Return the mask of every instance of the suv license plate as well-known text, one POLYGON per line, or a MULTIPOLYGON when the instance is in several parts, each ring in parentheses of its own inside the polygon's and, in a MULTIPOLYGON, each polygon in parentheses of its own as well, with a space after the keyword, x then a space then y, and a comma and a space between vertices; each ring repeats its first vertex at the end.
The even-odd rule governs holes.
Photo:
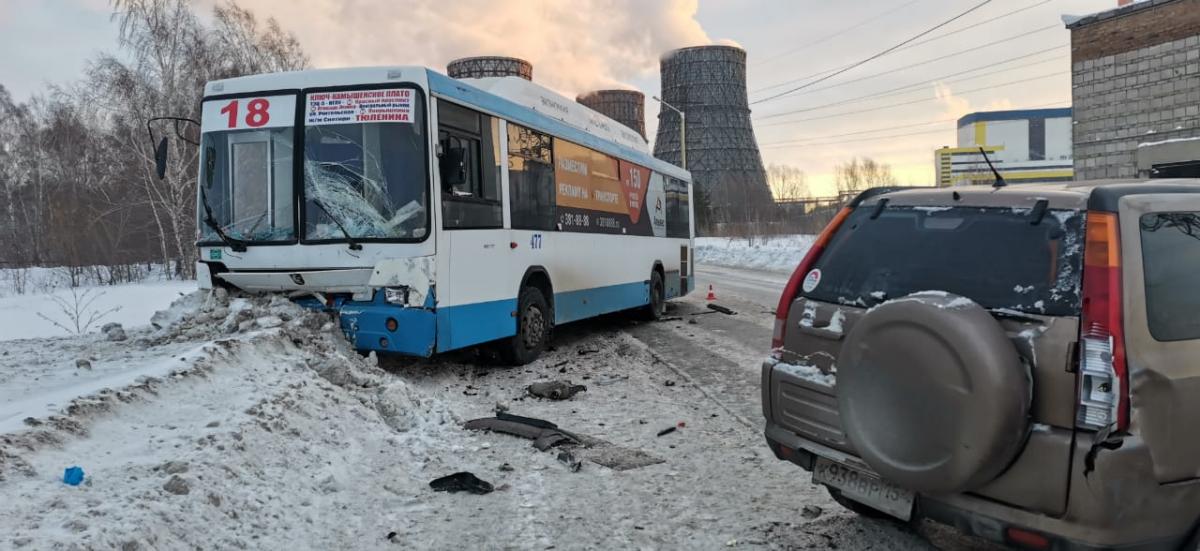
POLYGON ((813 481, 831 486, 841 491, 844 496, 905 521, 910 521, 914 499, 914 492, 896 486, 868 473, 818 456, 813 472, 813 481))

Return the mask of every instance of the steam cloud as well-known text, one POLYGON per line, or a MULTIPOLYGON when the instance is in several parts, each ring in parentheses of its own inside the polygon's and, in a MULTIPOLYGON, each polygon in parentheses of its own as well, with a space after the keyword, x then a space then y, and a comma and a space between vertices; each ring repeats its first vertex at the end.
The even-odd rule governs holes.
POLYGON ((526 1, 474 0, 259 0, 244 5, 261 17, 274 16, 284 28, 294 32, 317 67, 388 65, 424 65, 442 71, 449 60, 474 55, 507 55, 529 60, 534 66, 534 80, 568 95, 600 88, 629 88, 621 82, 657 70, 660 56, 670 49, 713 43, 695 18, 698 0, 530 0, 526 1))

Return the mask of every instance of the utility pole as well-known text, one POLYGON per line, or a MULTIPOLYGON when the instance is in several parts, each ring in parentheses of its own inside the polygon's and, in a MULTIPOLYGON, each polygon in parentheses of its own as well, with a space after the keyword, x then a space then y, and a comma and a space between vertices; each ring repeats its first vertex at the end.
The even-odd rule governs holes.
POLYGON ((652 99, 658 101, 661 105, 666 107, 677 113, 681 120, 680 127, 680 142, 681 168, 687 171, 686 144, 686 116, 683 111, 668 103, 656 96, 652 96, 652 99))

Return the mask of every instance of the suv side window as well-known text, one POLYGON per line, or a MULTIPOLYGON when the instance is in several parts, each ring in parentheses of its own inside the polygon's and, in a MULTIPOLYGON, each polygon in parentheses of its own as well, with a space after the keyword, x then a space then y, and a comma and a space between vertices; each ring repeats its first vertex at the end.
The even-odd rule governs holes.
POLYGON ((1144 276, 1149 330, 1155 339, 1161 341, 1174 341, 1200 339, 1200 288, 1197 284, 1197 278, 1200 273, 1200 213, 1156 213, 1144 215, 1140 220, 1144 276))
POLYGON ((439 164, 442 186, 443 227, 447 229, 498 228, 502 227, 502 204, 500 200, 499 123, 497 119, 440 99, 438 105, 439 126, 438 135, 440 150, 439 164))

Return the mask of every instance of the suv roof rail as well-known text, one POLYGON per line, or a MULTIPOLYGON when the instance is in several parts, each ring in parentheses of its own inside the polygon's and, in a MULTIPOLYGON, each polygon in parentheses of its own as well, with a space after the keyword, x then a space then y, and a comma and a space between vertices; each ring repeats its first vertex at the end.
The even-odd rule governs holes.
POLYGON ((854 208, 871 198, 888 193, 905 190, 926 189, 934 189, 930 186, 885 186, 879 187, 869 188, 863 191, 846 205, 850 208, 854 208))
POLYGON ((1200 182, 1181 182, 1143 183, 1130 183, 1103 185, 1098 186, 1093 189, 1088 200, 1088 209, 1094 211, 1117 212, 1120 198, 1130 195, 1153 194, 1188 193, 1200 193, 1200 182))

